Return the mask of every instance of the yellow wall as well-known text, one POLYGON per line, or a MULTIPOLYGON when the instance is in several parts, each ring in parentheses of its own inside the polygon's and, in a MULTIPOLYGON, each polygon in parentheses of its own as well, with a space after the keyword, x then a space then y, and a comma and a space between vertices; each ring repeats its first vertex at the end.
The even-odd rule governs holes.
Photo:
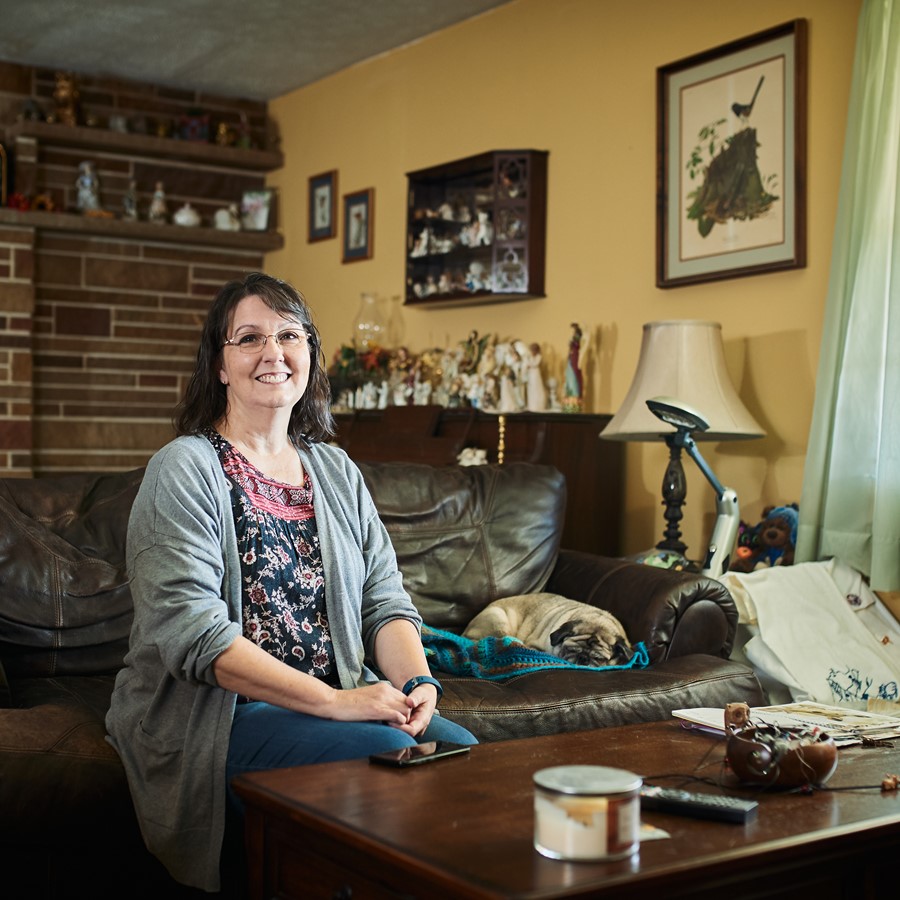
MULTIPOLYGON (((496 10, 275 100, 269 107, 282 132, 286 166, 270 180, 278 188, 285 249, 268 257, 268 269, 303 289, 312 305, 329 354, 349 336, 363 290, 386 297, 403 293, 407 172, 492 149, 531 148, 549 150, 546 299, 442 310, 405 309, 406 343, 414 350, 461 341, 471 329, 550 344, 562 358, 574 319, 600 335, 600 349, 589 372, 587 399, 591 412, 615 412, 633 376, 644 322, 673 318, 713 319, 722 323, 729 369, 744 403, 768 432, 764 440, 704 446, 704 453, 722 481, 738 492, 744 519, 756 522, 765 504, 799 501, 823 315, 860 0, 762 0, 699 5, 691 0, 516 0, 496 10), (802 16, 809 24, 808 266, 804 269, 666 290, 655 288, 656 67, 802 16), (374 259, 342 265, 340 239, 307 244, 307 177, 338 168, 340 193, 375 187, 374 259)), ((663 445, 633 444, 628 447, 624 549, 630 553, 653 545, 663 533, 660 487, 667 454, 663 445)), ((688 497, 682 529, 691 554, 699 555, 713 519, 714 496, 688 460, 688 497)))

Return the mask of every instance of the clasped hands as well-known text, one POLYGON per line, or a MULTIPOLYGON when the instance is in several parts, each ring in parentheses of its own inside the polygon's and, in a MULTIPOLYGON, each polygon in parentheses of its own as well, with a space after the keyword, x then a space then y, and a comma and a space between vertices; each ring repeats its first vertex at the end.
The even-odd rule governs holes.
POLYGON ((358 721, 379 721, 403 731, 414 737, 425 731, 433 717, 437 701, 437 692, 433 685, 422 684, 406 695, 386 681, 349 690, 336 690, 336 699, 339 705, 333 718, 358 721))

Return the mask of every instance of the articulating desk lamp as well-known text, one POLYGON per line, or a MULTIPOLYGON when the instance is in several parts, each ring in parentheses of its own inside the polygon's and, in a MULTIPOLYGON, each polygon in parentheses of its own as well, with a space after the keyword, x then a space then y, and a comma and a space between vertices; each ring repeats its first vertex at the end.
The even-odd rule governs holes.
POLYGON ((632 383, 622 405, 600 434, 603 439, 625 441, 666 442, 670 457, 663 477, 662 498, 666 525, 663 538, 649 554, 642 554, 643 561, 665 566, 692 565, 684 555, 687 548, 681 538, 680 523, 686 495, 686 481, 682 461, 682 450, 688 453, 717 493, 717 520, 705 559, 699 563, 704 573, 716 578, 727 569, 739 523, 738 503, 733 491, 723 488, 697 449, 696 441, 722 442, 761 437, 766 434, 742 403, 730 379, 726 365, 720 323, 694 320, 670 320, 645 323, 639 359, 632 383))
POLYGON ((646 405, 659 419, 675 428, 675 432, 666 436, 665 440, 671 452, 686 450, 717 494, 717 518, 702 567, 702 574, 717 579, 728 570, 740 523, 740 514, 737 494, 733 489, 723 487, 700 452, 691 432, 706 432, 710 426, 698 412, 674 398, 657 397, 646 400, 646 405))

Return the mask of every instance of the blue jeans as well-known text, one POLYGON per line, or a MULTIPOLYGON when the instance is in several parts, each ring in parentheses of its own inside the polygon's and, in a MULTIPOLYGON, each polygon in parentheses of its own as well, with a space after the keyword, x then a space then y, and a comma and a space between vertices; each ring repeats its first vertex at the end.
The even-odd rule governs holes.
POLYGON ((419 742, 443 740, 463 744, 475 744, 478 740, 464 728, 435 714, 424 733, 415 738, 391 726, 373 722, 350 722, 330 720, 295 712, 262 702, 249 702, 236 705, 229 746, 226 770, 230 811, 240 812, 243 806, 231 788, 231 778, 242 773, 331 761, 364 758, 371 754, 411 746, 419 742))
MULTIPOLYGON (((262 702, 251 702, 236 705, 227 758, 226 771, 227 796, 226 825, 221 860, 223 891, 229 886, 246 884, 243 832, 243 804, 231 787, 231 779, 241 773, 322 762, 366 757, 370 754, 415 745, 417 739, 390 726, 372 722, 350 722, 334 721, 294 712, 262 702)), ((476 744, 476 738, 464 728, 436 715, 418 740, 423 742, 442 740, 464 744, 476 744)))

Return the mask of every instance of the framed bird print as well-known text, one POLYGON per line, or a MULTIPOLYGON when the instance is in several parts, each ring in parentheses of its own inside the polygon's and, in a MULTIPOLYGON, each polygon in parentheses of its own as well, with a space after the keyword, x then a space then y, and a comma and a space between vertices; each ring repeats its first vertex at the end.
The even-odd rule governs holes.
POLYGON ((806 164, 807 22, 800 18, 657 69, 657 287, 666 288, 806 266, 806 164))

